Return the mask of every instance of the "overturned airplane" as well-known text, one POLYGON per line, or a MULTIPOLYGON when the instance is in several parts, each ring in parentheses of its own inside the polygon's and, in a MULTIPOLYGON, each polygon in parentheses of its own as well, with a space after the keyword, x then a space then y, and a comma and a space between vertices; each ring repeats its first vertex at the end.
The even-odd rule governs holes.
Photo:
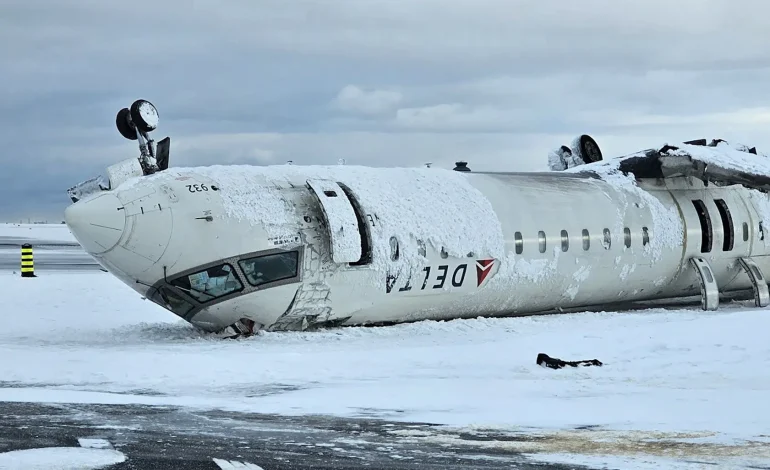
POLYGON ((375 168, 351 166, 224 166, 169 168, 169 137, 156 144, 149 135, 158 125, 158 113, 149 101, 139 100, 118 114, 117 126, 122 136, 139 142, 140 155, 107 168, 108 180, 92 179, 69 190, 73 203, 65 211, 66 222, 81 245, 108 271, 152 301, 204 330, 235 336, 266 330, 302 330, 330 326, 386 324, 418 320, 517 315, 593 308, 610 304, 651 300, 671 300, 700 295, 703 309, 718 309, 721 293, 750 292, 759 308, 770 304, 765 272, 770 272, 770 239, 764 234, 770 220, 770 159, 751 149, 716 140, 668 145, 605 161, 595 140, 585 135, 549 155, 550 172, 475 172, 462 165, 462 172, 430 168, 375 168))

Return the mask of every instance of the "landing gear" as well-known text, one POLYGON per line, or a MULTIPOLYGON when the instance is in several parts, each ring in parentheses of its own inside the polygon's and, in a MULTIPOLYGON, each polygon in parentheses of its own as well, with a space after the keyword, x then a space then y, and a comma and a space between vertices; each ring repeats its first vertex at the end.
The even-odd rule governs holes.
POLYGON ((116 117, 116 125, 120 134, 125 138, 129 140, 137 140, 137 135, 136 130, 130 118, 130 110, 127 108, 122 108, 118 113, 116 117))
POLYGON ((591 136, 583 134, 577 137, 573 140, 570 146, 563 145, 557 149, 550 151, 548 157, 548 162, 549 168, 553 171, 561 171, 585 164, 589 164, 603 160, 603 155, 596 141, 591 136))
POLYGON ((148 133, 154 131, 157 127, 159 120, 159 116, 157 110, 153 104, 145 100, 141 99, 135 101, 131 106, 130 111, 131 119, 138 130, 144 133, 148 133))
POLYGON ((116 125, 121 135, 128 140, 137 140, 140 136, 149 141, 147 134, 157 129, 159 121, 158 111, 152 103, 146 100, 140 99, 133 102, 130 108, 124 108, 119 111, 116 117, 116 125))
POLYGON ((133 102, 130 107, 121 109, 116 116, 116 126, 120 134, 128 140, 138 140, 141 154, 139 160, 144 175, 149 175, 167 168, 170 143, 170 139, 166 138, 162 140, 163 146, 161 154, 162 159, 159 163, 154 140, 150 138, 149 133, 157 129, 159 121, 159 113, 153 104, 146 100, 140 99, 133 102))
POLYGON ((580 135, 572 142, 572 153, 576 156, 583 160, 583 162, 587 164, 600 161, 604 158, 599 147, 595 140, 590 135, 580 135))

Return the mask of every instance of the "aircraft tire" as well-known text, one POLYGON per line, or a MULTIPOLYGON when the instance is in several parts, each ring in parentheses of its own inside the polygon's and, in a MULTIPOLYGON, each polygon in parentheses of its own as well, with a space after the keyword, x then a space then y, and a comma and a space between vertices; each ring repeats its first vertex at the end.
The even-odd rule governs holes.
POLYGON ((130 112, 131 118, 135 126, 143 133, 149 133, 157 128, 157 111, 152 103, 146 100, 140 99, 133 102, 130 108, 130 112), (148 122, 146 113, 150 112, 150 116, 154 115, 154 122, 148 122))
POLYGON ((595 140, 590 135, 580 135, 573 143, 573 153, 575 153, 587 164, 603 160, 603 156, 599 147, 595 140))
POLYGON ((121 135, 125 138, 129 140, 137 140, 137 136, 135 130, 131 125, 129 121, 130 112, 128 108, 123 108, 117 113, 116 120, 116 125, 121 135))

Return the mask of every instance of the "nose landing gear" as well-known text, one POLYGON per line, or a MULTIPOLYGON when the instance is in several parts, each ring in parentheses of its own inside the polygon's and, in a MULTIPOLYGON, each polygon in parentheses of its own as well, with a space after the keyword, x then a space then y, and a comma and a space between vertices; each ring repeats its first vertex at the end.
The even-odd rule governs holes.
POLYGON ((120 134, 126 139, 139 141, 140 155, 139 161, 145 176, 168 168, 168 162, 170 143, 170 138, 166 137, 157 143, 157 148, 149 133, 157 129, 159 121, 159 113, 153 104, 146 100, 140 99, 133 102, 130 108, 122 108, 116 115, 116 126, 120 134))

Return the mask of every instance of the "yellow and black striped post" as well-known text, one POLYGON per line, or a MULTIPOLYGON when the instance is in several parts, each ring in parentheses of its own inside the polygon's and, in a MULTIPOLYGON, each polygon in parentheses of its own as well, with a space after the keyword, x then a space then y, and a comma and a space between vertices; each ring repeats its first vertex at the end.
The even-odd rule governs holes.
POLYGON ((34 269, 33 252, 32 245, 28 244, 23 244, 21 248, 21 277, 37 277, 34 273, 34 269))

